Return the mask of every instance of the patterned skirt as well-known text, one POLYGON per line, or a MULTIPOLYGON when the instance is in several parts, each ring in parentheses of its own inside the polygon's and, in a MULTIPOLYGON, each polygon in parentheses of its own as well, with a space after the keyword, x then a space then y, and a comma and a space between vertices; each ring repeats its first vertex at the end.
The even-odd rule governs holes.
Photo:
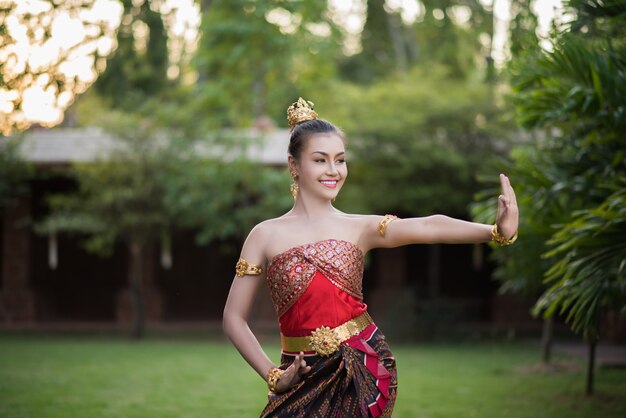
MULTIPOLYGON (((359 334, 340 344, 340 348, 329 357, 309 356, 304 358, 311 370, 300 383, 286 392, 276 394, 268 393, 269 401, 260 417, 390 417, 395 403, 397 388, 397 373, 395 361, 382 332, 372 323, 359 334)), ((294 356, 282 354, 280 369, 285 369, 293 362, 294 356)))

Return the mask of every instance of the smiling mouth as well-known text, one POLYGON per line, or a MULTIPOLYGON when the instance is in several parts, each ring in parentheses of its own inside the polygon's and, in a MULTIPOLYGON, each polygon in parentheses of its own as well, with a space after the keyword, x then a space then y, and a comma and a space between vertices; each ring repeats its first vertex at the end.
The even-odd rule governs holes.
POLYGON ((320 183, 329 188, 336 188, 338 183, 338 181, 334 180, 324 180, 320 181, 320 183))

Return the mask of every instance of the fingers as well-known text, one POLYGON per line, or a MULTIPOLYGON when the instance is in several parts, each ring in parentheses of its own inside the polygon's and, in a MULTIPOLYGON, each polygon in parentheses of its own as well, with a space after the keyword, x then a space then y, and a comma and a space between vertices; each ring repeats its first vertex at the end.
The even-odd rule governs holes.
POLYGON ((301 376, 307 373, 311 370, 311 366, 307 366, 305 359, 304 361, 304 353, 302 352, 301 351, 294 361, 298 365, 296 370, 300 376, 301 376))
POLYGON ((501 173, 499 177, 502 191, 498 198, 498 212, 496 218, 496 222, 500 231, 504 236, 508 237, 514 234, 518 227, 518 208, 515 193, 511 185, 510 180, 507 176, 501 173))
POLYGON ((278 381, 277 386, 277 391, 282 392, 286 391, 298 384, 301 380, 302 376, 311 371, 311 366, 307 366, 306 362, 304 358, 304 354, 305 353, 301 352, 295 356, 292 364, 287 367, 282 375, 278 381))
POLYGON ((301 355, 297 354, 294 359, 291 365, 287 368, 287 372, 289 372, 289 376, 296 376, 299 374, 299 370, 301 366, 301 360, 302 362, 301 355))
POLYGON ((499 198, 505 206, 507 206, 509 202, 509 198, 508 181, 507 177, 503 174, 500 174, 501 192, 501 196, 500 194, 499 198))
POLYGON ((500 201, 507 207, 517 204, 515 194, 510 182, 509 178, 504 174, 500 174, 500 178, 501 188, 502 193, 499 197, 500 201))
POLYGON ((510 182, 510 180, 507 176, 507 180, 509 188, 511 195, 511 197, 513 204, 517 205, 516 196, 516 195, 512 186, 510 182))

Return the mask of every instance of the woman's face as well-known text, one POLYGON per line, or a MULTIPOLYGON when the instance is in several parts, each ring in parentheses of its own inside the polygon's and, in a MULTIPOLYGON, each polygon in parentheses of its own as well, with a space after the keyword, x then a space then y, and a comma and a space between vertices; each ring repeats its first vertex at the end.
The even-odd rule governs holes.
POLYGON ((299 161, 295 162, 291 157, 289 163, 295 165, 298 176, 298 183, 301 193, 312 194, 330 200, 336 197, 343 184, 348 173, 345 157, 345 147, 342 139, 337 133, 317 133, 307 138, 302 150, 299 161))

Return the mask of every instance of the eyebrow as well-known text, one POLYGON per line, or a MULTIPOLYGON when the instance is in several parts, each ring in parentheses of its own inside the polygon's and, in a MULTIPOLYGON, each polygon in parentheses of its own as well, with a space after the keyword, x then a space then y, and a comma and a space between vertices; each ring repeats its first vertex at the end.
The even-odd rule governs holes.
MULTIPOLYGON (((313 154, 316 153, 322 154, 324 156, 328 156, 330 155, 326 153, 321 151, 314 151, 313 154)), ((344 153, 346 152, 341 152, 337 154, 337 156, 342 155, 346 154, 344 153)))

